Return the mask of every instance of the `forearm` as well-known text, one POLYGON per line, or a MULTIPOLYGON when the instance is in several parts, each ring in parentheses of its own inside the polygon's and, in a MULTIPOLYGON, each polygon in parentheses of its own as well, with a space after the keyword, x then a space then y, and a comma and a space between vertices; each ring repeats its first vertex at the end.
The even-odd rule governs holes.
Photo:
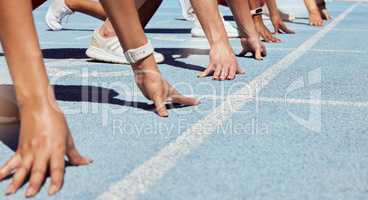
MULTIPOLYGON (((247 0, 249 1, 241 0, 228 0, 228 3, 232 11, 234 17, 242 34, 245 36, 251 37, 252 38, 259 37, 255 27, 254 22, 251 15, 250 10, 251 3, 256 3, 255 0, 247 0)), ((254 4, 254 8, 258 7, 259 5, 254 4)))
POLYGON ((225 42, 228 43, 227 33, 226 33, 223 22, 219 13, 217 0, 191 0, 192 5, 200 22, 203 29, 205 33, 210 45, 212 46, 216 44, 225 42))
POLYGON ((315 0, 304 0, 304 1, 309 13, 315 10, 318 10, 318 8, 317 4, 315 0))
POLYGON ((271 17, 274 16, 278 16, 279 14, 277 5, 276 0, 266 0, 266 3, 271 17))
POLYGON ((49 84, 45 67, 42 59, 42 55, 33 20, 32 11, 32 6, 30 1, 18 0, 14 0, 10 1, 0 1, 0 38, 10 71, 16 91, 18 103, 23 104, 29 101, 33 102, 48 101, 49 84))

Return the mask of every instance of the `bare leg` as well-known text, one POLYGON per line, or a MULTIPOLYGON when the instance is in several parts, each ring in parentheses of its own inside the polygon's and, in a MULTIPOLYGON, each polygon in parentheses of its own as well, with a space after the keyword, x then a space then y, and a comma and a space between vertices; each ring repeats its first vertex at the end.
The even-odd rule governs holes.
POLYGON ((101 4, 97 1, 98 2, 91 0, 65 0, 65 4, 73 11, 75 11, 87 14, 88 15, 95 17, 99 19, 104 20, 106 19, 106 14, 101 4))
POLYGON ((37 8, 45 2, 47 0, 32 0, 32 5, 33 9, 36 9, 37 8))
POLYGON ((6 191, 8 195, 15 193, 25 182, 27 176, 30 176, 29 184, 26 193, 27 197, 35 196, 39 191, 45 178, 47 170, 50 170, 51 178, 51 184, 48 191, 50 195, 54 194, 60 190, 63 184, 64 171, 65 165, 64 156, 66 155, 72 163, 78 165, 90 163, 90 160, 80 155, 76 149, 63 114, 58 107, 48 80, 33 20, 32 12, 32 8, 40 5, 41 1, 36 1, 32 6, 31 1, 17 0, 10 1, 0 1, 0 38, 13 81, 16 93, 16 97, 19 109, 19 115, 21 123, 19 144, 14 156, 4 165, 0 169, 0 181, 15 172, 13 179, 6 191), (22 27, 22 31, 19 31, 19 27, 22 27))
MULTIPOLYGON (((162 2, 162 0, 146 0, 143 4, 143 1, 137 3, 140 21, 143 28, 147 25, 157 10, 160 6, 162 2)), ((99 32, 103 37, 112 37, 116 36, 116 34, 113 27, 112 26, 111 22, 107 19, 104 24, 100 27, 99 32)))

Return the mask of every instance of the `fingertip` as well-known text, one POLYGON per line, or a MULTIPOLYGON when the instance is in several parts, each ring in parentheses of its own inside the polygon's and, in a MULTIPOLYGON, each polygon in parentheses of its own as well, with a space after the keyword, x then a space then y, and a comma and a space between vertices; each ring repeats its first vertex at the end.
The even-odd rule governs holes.
POLYGON ((58 192, 60 187, 56 185, 52 184, 49 188, 48 193, 48 195, 52 196, 56 194, 58 192))
POLYGON ((37 192, 32 186, 28 188, 25 194, 26 198, 29 198, 34 197, 37 193, 37 192))
POLYGON ((157 111, 157 113, 160 117, 164 117, 165 118, 169 116, 169 114, 167 110, 165 109, 167 108, 159 108, 161 109, 157 109, 156 113, 157 111))
POLYGON ((5 192, 6 197, 7 196, 11 195, 15 193, 14 187, 12 185, 8 186, 8 187, 5 192))

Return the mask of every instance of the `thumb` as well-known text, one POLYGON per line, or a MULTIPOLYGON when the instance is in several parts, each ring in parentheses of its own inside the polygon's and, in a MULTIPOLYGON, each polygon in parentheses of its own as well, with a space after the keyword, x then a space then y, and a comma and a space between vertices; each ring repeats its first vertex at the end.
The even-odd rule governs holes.
POLYGON ((167 110, 166 107, 165 101, 160 97, 157 97, 153 99, 155 107, 156 113, 161 117, 168 117, 169 115, 167 110))
POLYGON ((79 153, 75 147, 71 148, 73 149, 68 150, 68 152, 66 152, 66 156, 68 157, 68 161, 73 165, 79 166, 82 165, 87 165, 93 162, 93 160, 84 156, 83 156, 79 153))
POLYGON ((198 76, 199 78, 203 78, 208 76, 214 72, 212 65, 209 65, 204 71, 199 73, 198 76))
POLYGON ((263 60, 263 57, 260 49, 258 49, 256 50, 254 55, 256 60, 263 60))

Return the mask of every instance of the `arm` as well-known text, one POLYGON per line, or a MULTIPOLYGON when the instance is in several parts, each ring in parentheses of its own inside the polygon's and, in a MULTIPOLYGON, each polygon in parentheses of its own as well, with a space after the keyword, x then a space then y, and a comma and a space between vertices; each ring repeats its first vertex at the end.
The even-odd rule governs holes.
POLYGON ((32 6, 30 1, 16 0, 10 1, 0 1, 0 37, 15 88, 19 108, 19 112, 21 124, 19 142, 16 153, 5 165, 0 168, 0 180, 10 175, 15 171, 12 181, 6 191, 6 194, 13 194, 23 185, 28 175, 30 176, 29 185, 25 195, 30 198, 38 193, 49 168, 51 177, 51 184, 49 190, 49 194, 53 194, 60 190, 62 186, 64 173, 64 156, 67 155, 71 163, 77 165, 90 163, 88 159, 81 156, 76 149, 65 120, 64 116, 58 108, 51 88, 50 88, 37 37, 32 15, 32 6), (22 27, 22 31, 19 31, 18 27, 22 27))
POLYGON ((203 77, 213 74, 214 80, 230 80, 234 79, 237 73, 245 73, 239 66, 232 48, 231 48, 223 22, 219 13, 217 0, 191 0, 192 5, 204 31, 209 42, 211 50, 210 51, 210 63, 206 69, 198 76, 203 77))
MULTIPOLYGON (((158 114, 163 117, 167 117, 168 115, 165 104, 166 100, 173 100, 171 102, 188 105, 195 105, 199 103, 197 100, 183 96, 172 87, 161 75, 154 58, 152 54, 136 63, 132 67, 135 74, 136 81, 138 86, 146 97, 154 102, 158 114)), ((114 28, 122 46, 125 51, 138 48, 146 44, 148 40, 144 33, 139 17, 134 0, 102 0, 101 2, 114 28)))

